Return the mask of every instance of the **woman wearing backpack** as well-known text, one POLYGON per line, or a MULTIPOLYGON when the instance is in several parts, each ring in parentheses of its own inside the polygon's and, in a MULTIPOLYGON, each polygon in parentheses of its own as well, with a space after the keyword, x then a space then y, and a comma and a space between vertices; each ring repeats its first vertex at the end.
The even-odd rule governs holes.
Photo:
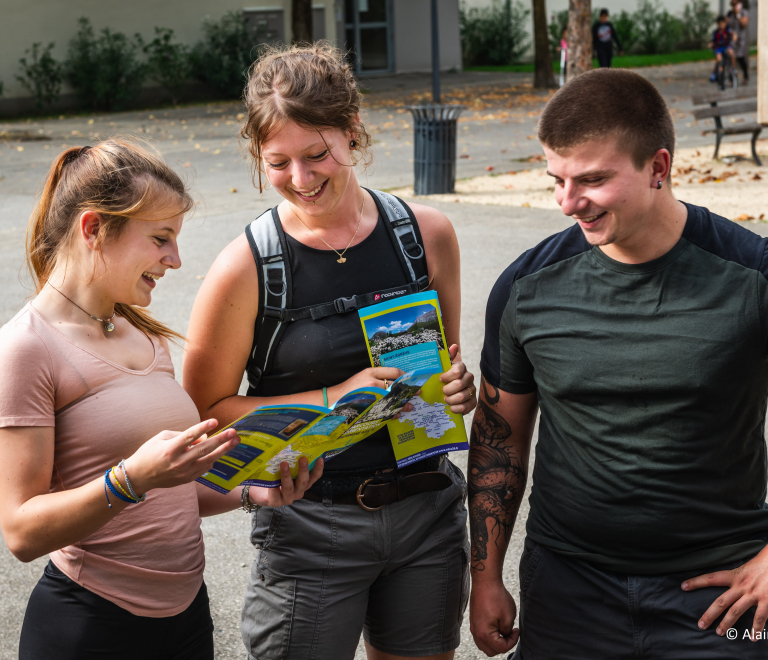
MULTIPOLYGON (((393 368, 372 368, 356 308, 381 296, 430 288, 438 293, 453 366, 442 377, 446 402, 454 413, 470 413, 476 401, 472 377, 459 357, 460 280, 458 243, 452 225, 442 213, 421 205, 409 208, 394 197, 360 187, 353 166, 369 159, 370 138, 359 118, 360 98, 355 80, 340 51, 324 44, 267 52, 253 65, 246 91, 247 116, 242 131, 253 159, 252 166, 261 190, 266 179, 285 199, 226 247, 207 274, 193 309, 184 362, 184 387, 193 398, 203 419, 214 417, 223 425, 262 405, 296 403, 328 405, 356 387, 385 387, 403 372, 393 368), (247 397, 237 393, 245 371, 249 381, 247 397), (292 313, 315 306, 315 315, 292 313)), ((253 565, 243 611, 242 631, 251 659, 352 659, 362 630, 370 660, 417 656, 448 660, 459 643, 459 629, 469 590, 464 477, 443 455, 398 470, 386 427, 326 463, 323 477, 292 506, 258 508, 254 513, 252 541, 259 551, 253 565), (374 491, 380 508, 361 506, 374 491)))

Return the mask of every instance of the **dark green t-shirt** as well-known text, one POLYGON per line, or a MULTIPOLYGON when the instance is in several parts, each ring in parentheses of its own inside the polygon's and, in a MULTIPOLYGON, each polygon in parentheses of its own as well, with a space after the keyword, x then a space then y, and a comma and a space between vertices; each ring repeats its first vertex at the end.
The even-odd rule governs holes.
POLYGON ((688 219, 681 239, 666 255, 648 263, 632 265, 616 262, 588 243, 577 225, 544 241, 514 262, 498 280, 489 299, 481 370, 485 380, 504 391, 519 394, 537 391, 541 414, 527 532, 532 539, 553 550, 592 562, 605 569, 630 574, 655 574, 691 570, 748 558, 760 550, 768 538, 768 507, 766 503, 766 448, 764 428, 768 390, 768 240, 702 208, 688 205, 688 219))

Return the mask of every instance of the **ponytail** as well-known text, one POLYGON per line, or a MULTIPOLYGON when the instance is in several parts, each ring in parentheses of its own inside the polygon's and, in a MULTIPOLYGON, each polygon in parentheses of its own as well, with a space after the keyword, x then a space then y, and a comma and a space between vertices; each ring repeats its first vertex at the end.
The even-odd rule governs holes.
MULTIPOLYGON (((151 147, 136 140, 111 139, 92 147, 72 147, 62 152, 51 165, 39 200, 30 218, 26 235, 26 263, 37 293, 45 286, 59 259, 67 256, 78 227, 78 220, 83 211, 90 210, 99 213, 102 219, 96 244, 99 248, 105 240, 119 237, 130 218, 139 217, 162 196, 171 196, 174 201, 171 217, 188 212, 195 205, 182 180, 151 147)), ((118 302, 114 310, 132 325, 147 334, 172 339, 184 339, 181 335, 153 318, 145 309, 118 302)))

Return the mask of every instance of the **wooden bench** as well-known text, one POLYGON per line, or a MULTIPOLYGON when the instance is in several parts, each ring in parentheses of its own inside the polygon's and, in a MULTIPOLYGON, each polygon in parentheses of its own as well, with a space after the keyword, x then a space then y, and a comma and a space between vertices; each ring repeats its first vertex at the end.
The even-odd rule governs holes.
POLYGON ((715 133, 716 139, 714 158, 717 158, 722 138, 727 135, 752 134, 751 144, 753 159, 758 166, 762 165, 756 150, 756 142, 763 128, 761 124, 755 123, 741 123, 726 127, 722 123, 722 117, 757 112, 757 87, 753 86, 699 94, 692 97, 692 102, 694 106, 693 114, 695 119, 714 118, 715 128, 704 131, 702 134, 715 133), (706 106, 700 109, 695 106, 706 106))

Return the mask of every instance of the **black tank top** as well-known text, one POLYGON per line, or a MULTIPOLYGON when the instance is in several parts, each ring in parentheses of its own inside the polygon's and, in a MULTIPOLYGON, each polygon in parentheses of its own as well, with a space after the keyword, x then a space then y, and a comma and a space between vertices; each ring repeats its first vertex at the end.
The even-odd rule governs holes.
MULTIPOLYGON (((335 386, 371 365, 358 312, 330 316, 317 321, 307 318, 288 324, 274 355, 272 369, 262 377, 255 391, 248 391, 251 396, 280 396, 335 386)), ((292 279, 292 308, 321 304, 338 298, 384 290, 411 282, 401 263, 380 214, 376 226, 368 237, 345 253, 346 263, 338 264, 336 252, 308 247, 286 234, 287 249, 292 279)), ((363 471, 394 467, 396 463, 387 428, 384 428, 327 462, 324 474, 330 476, 335 472, 363 471)), ((423 244, 418 227, 413 223, 419 242, 423 244)))

